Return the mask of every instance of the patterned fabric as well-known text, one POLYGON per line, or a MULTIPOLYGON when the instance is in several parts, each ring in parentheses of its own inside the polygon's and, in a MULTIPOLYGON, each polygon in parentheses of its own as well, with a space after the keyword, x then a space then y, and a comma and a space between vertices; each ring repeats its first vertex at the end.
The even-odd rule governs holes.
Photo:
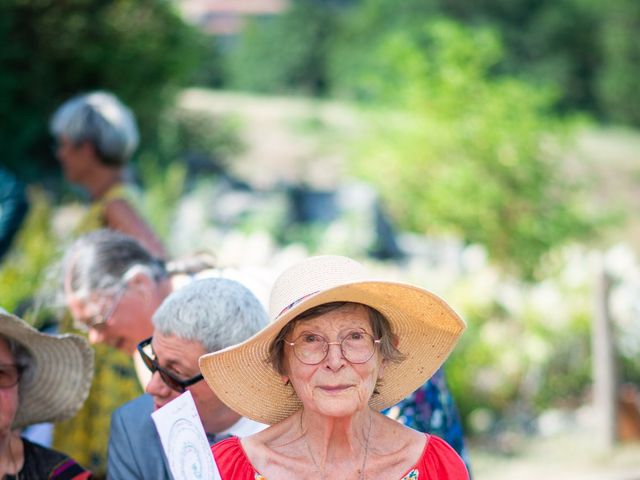
POLYGON ((417 480, 419 477, 419 472, 417 469, 413 469, 405 476, 400 480, 417 480))
MULTIPOLYGON (((55 425, 53 445, 56 449, 66 452, 93 471, 97 476, 106 474, 107 458, 107 448, 111 415, 115 409, 138 396, 143 392, 136 375, 132 359, 129 355, 104 345, 95 345, 95 372, 89 395, 81 410, 71 419, 59 423, 55 425)), ((87 214, 80 223, 75 233, 79 235, 104 226, 103 213, 106 202, 120 198, 130 201, 136 194, 124 185, 118 185, 110 190, 101 200, 91 205, 87 214)), ((67 316, 62 320, 60 329, 62 333, 70 332, 81 334, 73 329, 71 319, 67 316)))
POLYGON ((58 480, 84 480, 91 477, 91 473, 79 465, 76 461, 57 451, 46 448, 23 439, 24 451, 24 463, 23 467, 17 476, 8 475, 4 478, 11 480, 18 478, 22 480, 41 480, 45 479, 58 480))
POLYGON ((384 411, 386 415, 399 421, 404 425, 419 431, 436 435, 444 439, 465 461, 468 467, 467 455, 464 443, 462 426, 459 414, 452 396, 447 387, 443 370, 439 369, 424 385, 393 407, 384 411))

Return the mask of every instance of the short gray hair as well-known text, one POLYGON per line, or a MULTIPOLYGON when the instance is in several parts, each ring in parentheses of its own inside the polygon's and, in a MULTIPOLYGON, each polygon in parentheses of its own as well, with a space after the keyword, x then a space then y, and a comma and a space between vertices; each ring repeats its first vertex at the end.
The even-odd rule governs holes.
POLYGON ((107 229, 100 229, 81 236, 68 248, 62 262, 62 278, 64 290, 82 299, 94 291, 107 291, 115 289, 123 282, 125 275, 135 267, 140 267, 152 278, 156 281, 167 276, 164 261, 154 256, 145 249, 136 239, 116 231, 107 229))
POLYGON ((52 117, 50 124, 51 133, 57 137, 65 136, 75 144, 90 142, 94 147, 98 156, 105 165, 118 166, 125 164, 137 148, 139 141, 139 133, 135 118, 131 110, 127 107, 112 93, 104 91, 96 91, 76 96, 68 100, 59 107, 52 117))
POLYGON ((186 340, 199 342, 207 352, 214 352, 242 342, 267 325, 267 313, 253 293, 249 289, 238 282, 224 278, 206 278, 192 282, 174 292, 167 297, 153 315, 152 321, 157 332, 167 336, 175 336, 186 340))

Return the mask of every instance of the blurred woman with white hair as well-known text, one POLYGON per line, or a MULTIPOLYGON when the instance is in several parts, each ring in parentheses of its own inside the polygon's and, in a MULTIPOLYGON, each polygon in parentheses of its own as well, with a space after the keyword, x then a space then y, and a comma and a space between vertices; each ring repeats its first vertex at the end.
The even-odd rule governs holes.
POLYGON ((104 91, 95 91, 73 97, 60 106, 51 118, 50 129, 57 142, 56 153, 68 181, 86 190, 92 201, 90 210, 79 226, 79 233, 103 227, 114 229, 130 235, 137 239, 152 253, 158 256, 164 256, 164 248, 156 236, 135 207, 137 201, 135 189, 125 181, 125 166, 138 146, 139 135, 134 114, 114 94, 104 91))

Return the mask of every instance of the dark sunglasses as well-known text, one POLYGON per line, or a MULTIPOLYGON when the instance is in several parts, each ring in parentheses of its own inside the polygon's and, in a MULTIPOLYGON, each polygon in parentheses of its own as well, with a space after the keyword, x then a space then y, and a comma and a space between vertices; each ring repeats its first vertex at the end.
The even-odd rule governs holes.
POLYGON ((182 380, 178 378, 173 374, 158 365, 157 359, 151 358, 147 352, 152 351, 151 346, 152 336, 138 344, 137 349, 146 367, 153 373, 157 371, 165 384, 173 390, 183 394, 187 387, 199 382, 204 379, 203 375, 199 374, 187 380, 182 380))

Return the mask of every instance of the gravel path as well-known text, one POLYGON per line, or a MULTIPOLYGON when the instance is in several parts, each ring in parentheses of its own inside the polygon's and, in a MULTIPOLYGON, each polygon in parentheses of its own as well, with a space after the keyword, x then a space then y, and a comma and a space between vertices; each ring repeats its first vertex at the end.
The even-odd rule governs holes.
POLYGON ((471 447, 471 462, 475 480, 640 480, 640 443, 622 445, 609 452, 598 446, 592 435, 575 433, 548 439, 528 439, 525 444, 519 446, 517 454, 507 457, 494 454, 485 450, 481 446, 471 447))

